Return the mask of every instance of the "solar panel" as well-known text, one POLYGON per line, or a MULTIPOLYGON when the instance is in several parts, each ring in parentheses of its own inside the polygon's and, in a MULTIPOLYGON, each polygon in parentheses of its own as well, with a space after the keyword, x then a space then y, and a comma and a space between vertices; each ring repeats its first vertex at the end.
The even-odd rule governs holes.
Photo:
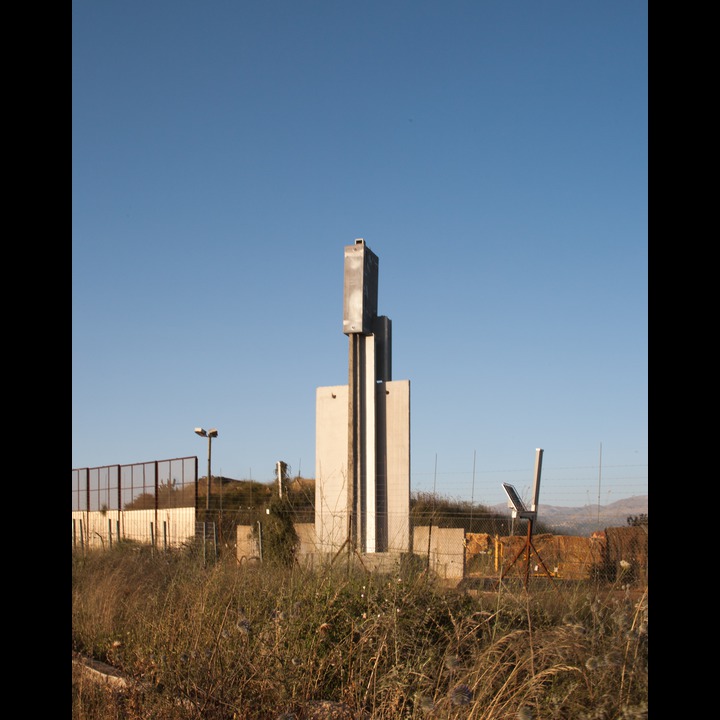
POLYGON ((527 511, 515 488, 511 485, 507 483, 503 483, 502 486, 506 493, 512 505, 516 512, 521 513, 525 513, 527 511))

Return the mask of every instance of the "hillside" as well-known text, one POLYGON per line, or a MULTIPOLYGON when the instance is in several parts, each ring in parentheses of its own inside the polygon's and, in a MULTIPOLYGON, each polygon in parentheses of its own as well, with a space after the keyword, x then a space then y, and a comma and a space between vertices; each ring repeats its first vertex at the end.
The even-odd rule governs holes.
MULTIPOLYGON (((545 527, 551 527, 559 533, 586 536, 597 530, 603 530, 608 527, 626 527, 628 518, 648 514, 648 495, 643 495, 622 499, 606 505, 586 505, 578 507, 554 506, 540 503, 537 517, 538 523, 545 527)), ((227 510, 236 504, 242 507, 252 506, 258 503, 264 505, 277 492, 275 483, 260 483, 253 481, 221 478, 224 488, 224 505, 227 510)), ((315 480, 311 478, 295 477, 288 480, 286 488, 288 499, 298 509, 312 510, 314 502, 315 480)), ((471 509, 470 503, 439 497, 444 512, 461 514, 471 509)), ((509 516, 510 512, 505 502, 485 507, 489 510, 503 517, 509 516)), ((414 493, 413 499, 423 498, 427 501, 427 493, 414 493)), ((437 509, 433 501, 433 509, 437 509)))
MULTIPOLYGON (((627 518, 642 515, 648 515, 648 495, 643 495, 619 500, 607 505, 586 505, 579 507, 567 507, 547 505, 540 503, 538 510, 537 519, 545 525, 550 525, 562 532, 580 535, 586 535, 596 530, 602 530, 608 527, 627 527, 627 518)), ((509 513, 506 503, 501 503, 493 506, 494 510, 503 513, 509 513)))

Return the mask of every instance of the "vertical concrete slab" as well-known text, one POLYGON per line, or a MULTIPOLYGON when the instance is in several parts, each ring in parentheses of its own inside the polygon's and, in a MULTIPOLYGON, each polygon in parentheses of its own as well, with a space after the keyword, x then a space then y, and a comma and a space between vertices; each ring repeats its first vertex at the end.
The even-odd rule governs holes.
MULTIPOLYGON (((409 514, 410 510, 410 382, 406 380, 369 384, 375 396, 374 426, 367 428, 366 453, 368 470, 365 479, 368 483, 362 508, 364 515, 367 547, 358 548, 363 552, 407 552, 410 548, 409 514)), ((348 386, 318 387, 316 391, 316 531, 318 547, 322 552, 337 552, 347 539, 347 458, 348 386)))
POLYGON ((413 530, 413 553, 429 560, 429 566, 440 578, 448 580, 460 580, 464 577, 465 569, 465 547, 464 538, 465 534, 463 528, 441 528, 434 526, 416 526, 413 530))
POLYGON ((384 397, 383 407, 385 428, 383 432, 386 480, 385 484, 387 528, 387 547, 388 551, 407 552, 410 548, 410 531, 409 527, 410 507, 410 380, 400 380, 378 383, 377 392, 384 397))
POLYGON ((259 559, 260 555, 260 550, 257 539, 253 535, 253 526, 247 525, 238 525, 236 529, 236 558, 239 563, 242 563, 252 559, 259 559))
POLYGON ((347 539, 348 521, 347 493, 348 421, 348 385, 321 387, 316 389, 316 461, 315 476, 316 480, 315 515, 316 537, 319 551, 328 553, 337 552, 347 539))
POLYGON ((364 366, 365 378, 364 383, 365 393, 361 415, 363 424, 362 435, 364 439, 364 450, 365 460, 363 464, 365 475, 361 480, 364 491, 361 511, 363 516, 364 536, 364 541, 361 545, 366 553, 376 553, 376 531, 377 495, 376 491, 377 475, 376 448, 378 442, 376 424, 376 367, 375 340, 374 335, 362 337, 361 341, 365 358, 364 366))

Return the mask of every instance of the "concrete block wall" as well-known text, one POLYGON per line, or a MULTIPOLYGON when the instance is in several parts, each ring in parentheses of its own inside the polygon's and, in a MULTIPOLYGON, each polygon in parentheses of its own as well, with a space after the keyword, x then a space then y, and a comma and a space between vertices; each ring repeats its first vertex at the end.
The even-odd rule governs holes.
POLYGON ((260 558, 260 548, 257 539, 253 537, 253 526, 249 525, 238 525, 236 529, 236 556, 239 563, 242 563, 253 558, 260 558))
POLYGON ((443 579, 462 580, 465 573, 465 532, 463 528, 441 528, 434 526, 415 526, 413 530, 413 554, 429 559, 429 567, 439 577, 443 579))
POLYGON ((119 540, 130 540, 147 544, 154 542, 156 547, 177 547, 195 537, 195 509, 191 507, 158 510, 94 511, 72 511, 72 524, 73 546, 78 548, 82 545, 87 548, 106 548, 119 540))

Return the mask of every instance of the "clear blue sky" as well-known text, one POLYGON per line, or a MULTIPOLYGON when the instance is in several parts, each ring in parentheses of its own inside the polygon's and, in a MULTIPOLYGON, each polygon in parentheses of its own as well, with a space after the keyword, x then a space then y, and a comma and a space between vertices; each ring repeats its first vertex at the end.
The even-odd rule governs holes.
POLYGON ((555 505, 603 504, 648 492, 647 417, 647 5, 646 1, 420 0, 107 1, 74 0, 72 90, 72 468, 122 464, 197 455, 203 476, 208 443, 193 433, 194 426, 220 429, 213 446, 213 475, 270 482, 277 459, 287 461, 293 474, 315 477, 315 388, 347 383, 348 339, 342 332, 343 248, 361 237, 379 258, 379 312, 393 323, 393 379, 411 382, 411 489, 492 504, 506 501, 501 482, 511 482, 526 499, 531 489, 536 447, 545 449, 540 502, 555 505))

